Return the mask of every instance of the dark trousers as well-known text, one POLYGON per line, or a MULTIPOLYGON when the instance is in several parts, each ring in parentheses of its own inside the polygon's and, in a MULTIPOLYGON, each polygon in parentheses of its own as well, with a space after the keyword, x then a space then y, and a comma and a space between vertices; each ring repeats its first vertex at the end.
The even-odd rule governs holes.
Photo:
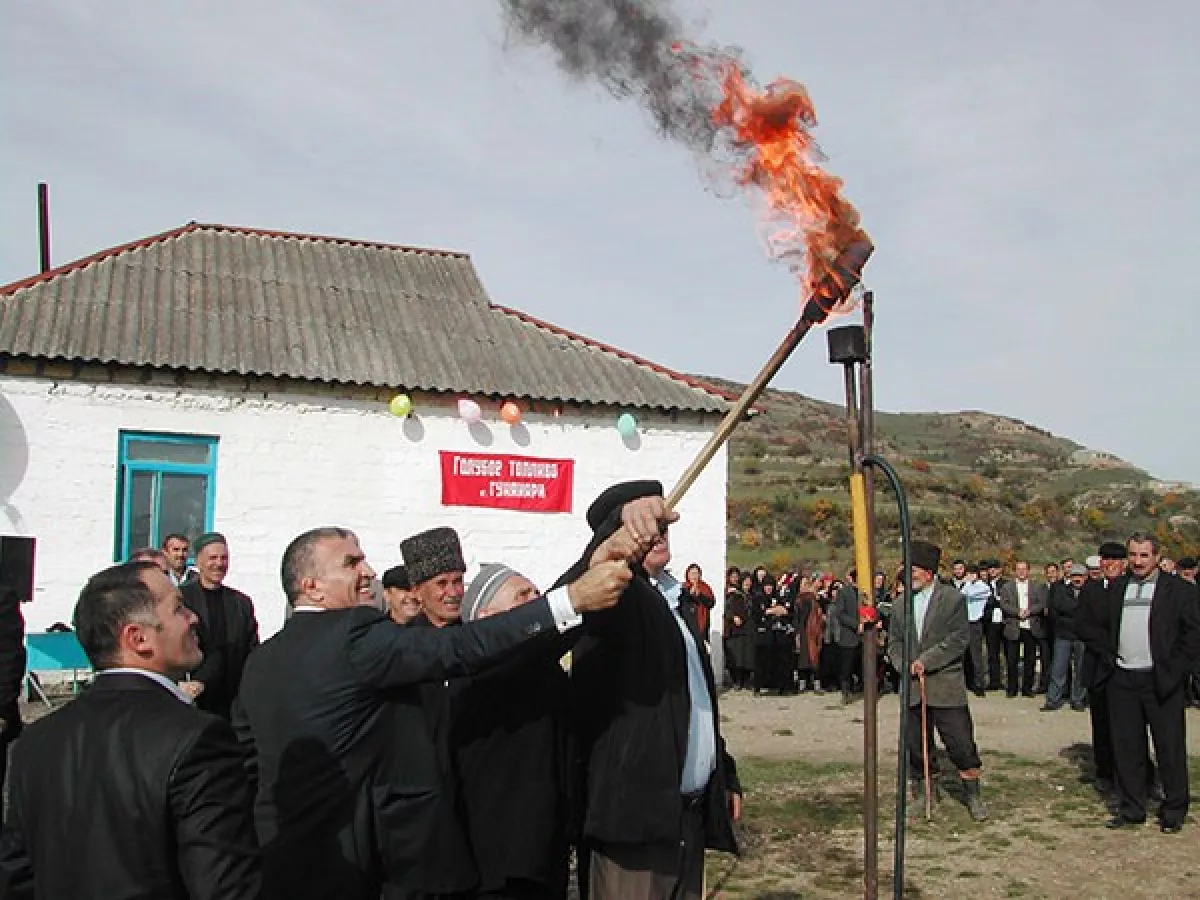
POLYGON ((1037 693, 1047 693, 1052 665, 1053 653, 1053 639, 1044 636, 1037 639, 1038 659, 1038 674, 1036 688, 1037 693))
POLYGON ((1020 661, 1021 676, 1020 683, 1021 692, 1028 695, 1033 693, 1037 648, 1037 641, 1029 629, 1020 629, 1017 639, 1005 640, 1006 648, 1007 682, 1006 691, 1009 696, 1014 696, 1017 692, 1018 659, 1020 661))
POLYGON ((1112 738, 1106 685, 1088 689, 1088 701, 1091 724, 1093 756, 1096 780, 1112 782, 1114 777, 1112 738))
MULTIPOLYGON (((982 766, 973 735, 973 723, 968 706, 955 707, 929 707, 927 711, 928 727, 928 742, 926 750, 930 763, 931 773, 936 774, 938 770, 934 741, 934 730, 939 734, 951 760, 960 772, 977 770, 982 766)), ((921 721, 920 704, 910 707, 908 727, 909 766, 910 776, 915 780, 923 777, 921 721)))
POLYGON ((862 647, 860 645, 852 647, 838 646, 838 679, 840 689, 845 693, 851 692, 853 687, 853 676, 861 660, 862 647))
POLYGON ((985 686, 984 622, 981 620, 968 623, 968 652, 964 661, 964 670, 968 688, 974 690, 983 690, 985 686))
POLYGON ((1004 644, 1002 623, 984 622, 984 635, 987 647, 987 690, 1000 690, 1003 685, 1001 678, 1002 668, 1002 651, 1004 644))
POLYGON ((1190 802, 1185 723, 1185 693, 1181 686, 1165 699, 1157 696, 1154 686, 1153 671, 1133 672, 1117 668, 1107 685, 1119 812, 1125 818, 1135 821, 1145 820, 1148 777, 1147 766, 1148 760, 1147 727, 1153 742, 1164 794, 1159 817, 1165 824, 1180 824, 1186 816, 1190 802))

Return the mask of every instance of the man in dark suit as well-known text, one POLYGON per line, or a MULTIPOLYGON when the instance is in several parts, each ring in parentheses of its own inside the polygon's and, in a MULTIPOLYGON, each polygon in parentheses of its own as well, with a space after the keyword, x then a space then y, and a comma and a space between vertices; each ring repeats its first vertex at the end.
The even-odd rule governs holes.
POLYGON ((1148 747, 1147 727, 1153 739, 1164 796, 1158 815, 1163 833, 1179 833, 1190 803, 1185 725, 1185 680, 1200 653, 1200 601, 1196 586, 1159 569, 1159 545, 1153 536, 1137 532, 1127 540, 1128 572, 1109 583, 1105 598, 1079 624, 1078 632, 1096 658, 1098 681, 1106 683, 1119 811, 1106 823, 1111 829, 1142 823, 1146 819, 1148 747))
POLYGON ((987 682, 986 689, 990 691, 1003 689, 1002 681, 1004 640, 1004 626, 1003 613, 998 604, 998 593, 1008 581, 1003 575, 1003 566, 1000 560, 994 558, 980 562, 981 574, 986 573, 985 581, 991 590, 991 599, 985 604, 983 629, 987 653, 987 682))
MULTIPOLYGON (((0 789, 4 783, 7 764, 8 746, 21 734, 22 722, 19 706, 19 698, 26 665, 26 655, 24 643, 24 622, 21 610, 21 602, 33 598, 22 598, 16 586, 0 580, 0 789)), ((3 809, 0 803, 0 825, 3 825, 3 809)))
POLYGON ((258 627, 251 598, 223 583, 229 571, 229 548, 223 535, 212 531, 197 538, 195 548, 196 577, 182 585, 180 589, 185 602, 197 616, 200 645, 205 659, 181 686, 194 697, 198 708, 229 720, 233 701, 237 695, 244 666, 250 653, 259 643, 258 627))
MULTIPOLYGON (((911 547, 913 604, 914 612, 911 628, 902 602, 894 605, 888 641, 888 657, 894 669, 903 671, 904 638, 911 632, 914 641, 909 673, 911 684, 908 715, 909 776, 917 794, 913 812, 923 808, 926 798, 923 776, 923 754, 928 756, 931 771, 936 775, 938 767, 933 738, 935 729, 941 736, 951 760, 959 771, 968 810, 974 821, 984 821, 988 816, 980 791, 981 762, 975 741, 963 672, 963 658, 967 650, 969 634, 966 604, 958 590, 938 578, 941 549, 926 541, 913 541, 911 547), (922 681, 929 722, 928 743, 923 747, 921 723, 922 681)), ((936 782, 930 803, 937 800, 936 782)))
POLYGON ((1015 580, 1002 582, 997 593, 998 603, 1004 617, 1004 636, 1006 648, 1007 697, 1016 697, 1018 684, 1017 675, 1019 661, 1021 672, 1021 695, 1028 697, 1034 696, 1036 662, 1038 655, 1038 647, 1045 634, 1045 616, 1047 609, 1047 585, 1031 582, 1029 563, 1019 560, 1015 565, 1015 580))
POLYGON ((110 900, 116 897, 241 900, 260 897, 259 857, 251 816, 252 791, 245 777, 244 760, 228 722, 196 710, 174 681, 200 662, 194 615, 181 601, 171 580, 153 563, 128 563, 99 572, 84 586, 75 609, 75 632, 97 672, 95 683, 76 700, 28 727, 15 748, 10 792, 11 820, 0 845, 0 897, 110 900))
MULTIPOLYGON (((690 606, 679 602, 682 586, 664 569, 671 556, 667 534, 656 529, 629 532, 645 552, 643 571, 634 577, 618 606, 585 617, 584 632, 573 651, 572 689, 586 782, 583 834, 591 900, 666 900, 702 897, 704 848, 738 852, 732 824, 741 814, 741 791, 734 763, 721 739, 715 679, 690 606)), ((594 553, 619 529, 625 508, 646 500, 661 503, 662 485, 651 480, 620 484, 601 494, 586 514, 595 536, 581 559, 565 578, 586 570, 594 553)))
POLYGON ((374 574, 354 534, 342 528, 320 528, 298 536, 286 549, 280 574, 292 614, 282 631, 263 644, 248 660, 234 716, 235 729, 251 753, 259 784, 254 816, 264 855, 264 894, 281 898, 379 898, 382 886, 386 896, 411 896, 425 840, 440 798, 436 752, 423 725, 418 683, 463 675, 511 655, 519 647, 551 639, 580 623, 579 612, 613 605, 631 576, 628 564, 598 553, 593 565, 565 588, 505 614, 457 628, 400 628, 381 612, 368 606, 374 574))

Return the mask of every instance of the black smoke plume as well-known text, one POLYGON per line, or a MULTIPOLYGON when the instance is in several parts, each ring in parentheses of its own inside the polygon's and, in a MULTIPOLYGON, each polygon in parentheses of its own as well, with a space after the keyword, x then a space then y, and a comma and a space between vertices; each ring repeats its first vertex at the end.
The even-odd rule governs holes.
POLYGON ((667 3, 659 0, 501 0, 505 18, 511 30, 525 39, 552 49, 559 67, 572 78, 597 81, 616 98, 633 98, 648 112, 663 135, 702 153, 710 153, 719 133, 712 120, 712 110, 719 101, 719 84, 713 76, 722 63, 740 66, 737 50, 710 45, 702 47, 686 38, 682 22, 667 3))

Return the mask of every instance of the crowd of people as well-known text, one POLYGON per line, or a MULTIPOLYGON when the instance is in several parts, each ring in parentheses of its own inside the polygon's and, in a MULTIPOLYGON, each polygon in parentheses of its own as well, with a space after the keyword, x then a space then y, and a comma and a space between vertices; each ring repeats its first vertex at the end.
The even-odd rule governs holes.
MULTIPOLYGON (((945 579, 963 595, 968 615, 969 639, 963 667, 969 690, 982 699, 990 691, 1003 691, 1008 697, 1045 695, 1044 712, 1054 712, 1068 705, 1077 712, 1087 709, 1087 690, 1082 676, 1085 646, 1075 629, 1080 590, 1090 580, 1103 579, 1102 558, 1098 553, 1079 563, 1070 558, 1045 564, 1042 581, 1032 577, 1030 562, 1016 559, 1011 570, 994 557, 974 564, 955 558, 945 579)), ((854 567, 839 576, 831 564, 825 571, 795 567, 776 575, 762 564, 748 571, 732 566, 726 572, 723 642, 729 687, 761 694, 772 691, 780 694, 840 692, 847 703, 861 692, 862 633, 859 621, 860 596, 854 567)), ((881 571, 874 573, 875 605, 879 613, 879 690, 885 694, 898 688, 899 674, 886 663, 885 644, 894 605, 903 592, 902 569, 889 578, 881 571)), ((1195 557, 1161 558, 1159 568, 1195 584, 1200 567, 1195 557)), ((1200 680, 1188 680, 1187 704, 1200 707, 1200 680)), ((703 582, 695 602, 711 606, 711 590, 703 582)))
MULTIPOLYGON (((914 636, 917 663, 928 715, 961 773, 969 810, 977 820, 987 816, 979 794, 979 759, 965 691, 984 699, 989 691, 1003 691, 1008 698, 1045 696, 1042 712, 1090 712, 1094 768, 1086 776, 1109 803, 1114 828, 1145 821, 1148 795, 1159 802, 1159 822, 1166 833, 1179 832, 1189 803, 1184 720, 1185 706, 1200 706, 1200 598, 1196 585, 1200 565, 1196 558, 1163 556, 1155 537, 1137 532, 1125 544, 1107 541, 1081 563, 1069 558, 1043 565, 1043 579, 1034 579, 1029 561, 1017 559, 1010 570, 998 559, 954 560, 945 576, 940 576, 940 548, 914 541, 912 579, 918 618, 914 636), (1153 759, 1145 739, 1148 728, 1154 742, 1153 759), (931 629, 946 639, 929 644, 931 629)), ((784 693, 839 690, 846 704, 861 687, 862 641, 875 641, 880 694, 896 689, 902 676, 903 569, 889 581, 883 572, 874 572, 874 605, 879 628, 864 628, 863 599, 852 567, 843 580, 831 571, 791 570, 776 577, 763 565, 745 573, 735 567, 726 571, 724 645, 731 688, 784 693)), ((937 757, 918 742, 912 758, 937 757)), ((913 781, 919 796, 924 784, 913 781)))
MULTIPOLYGON (((22 730, 19 711, 0 683, 0 735, 14 744, 7 820, 0 835, 0 897, 345 898, 423 900, 548 900, 566 897, 572 857, 581 895, 599 900, 701 898, 705 849, 735 852, 743 789, 721 734, 718 685, 757 693, 839 689, 847 703, 861 687, 862 646, 877 654, 881 691, 910 679, 909 774, 918 808, 938 800, 936 734, 956 770, 971 818, 988 818, 969 694, 1046 695, 1042 710, 1090 710, 1097 788, 1111 795, 1109 828, 1141 824, 1154 797, 1161 831, 1178 833, 1189 806, 1184 710, 1200 656, 1200 606, 1195 559, 1165 560, 1153 536, 1137 533, 1083 561, 1048 564, 1037 581, 1026 561, 943 564, 939 546, 914 540, 909 572, 874 573, 872 598, 861 597, 854 573, 727 571, 723 622, 712 619, 716 595, 693 563, 679 582, 671 573, 669 527, 678 517, 665 507, 658 482, 626 482, 603 492, 586 513, 592 536, 577 562, 546 591, 504 563, 486 563, 469 580, 459 535, 443 526, 401 540, 402 563, 376 576, 352 531, 337 526, 306 531, 289 543, 279 567, 288 616, 281 632, 260 643, 252 599, 226 584, 231 550, 223 535, 175 536, 91 577, 79 595, 72 624, 96 676, 79 698, 22 730), (708 637, 722 629, 727 672, 714 671, 708 637), (912 621, 902 598, 906 579, 912 588, 912 621)), ((11 663, 13 592, 0 589, 0 681, 11 663)))

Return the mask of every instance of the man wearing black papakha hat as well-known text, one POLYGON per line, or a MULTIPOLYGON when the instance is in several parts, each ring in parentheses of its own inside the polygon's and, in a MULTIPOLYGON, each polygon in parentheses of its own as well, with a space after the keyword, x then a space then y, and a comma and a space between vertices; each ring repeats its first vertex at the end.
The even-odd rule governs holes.
MULTIPOLYGON (((913 540, 911 549, 913 602, 913 654, 910 664, 911 685, 908 730, 909 772, 916 795, 914 812, 925 805, 925 787, 923 779, 923 754, 927 754, 935 779, 938 769, 933 738, 935 727, 961 777, 968 811, 976 822, 988 818, 980 791, 981 762, 975 742, 963 671, 963 658, 970 638, 964 597, 951 585, 938 578, 941 549, 929 542, 913 540), (923 681, 928 717, 927 745, 922 746, 921 710, 923 681)), ((903 603, 894 606, 888 644, 889 661, 898 672, 903 669, 903 642, 909 628, 903 603)), ((937 800, 936 779, 931 800, 937 800)))
MULTIPOLYGON (((467 684, 467 678, 447 678, 426 680, 419 690, 428 735, 436 751, 441 784, 426 847, 421 854, 418 882, 422 892, 432 896, 454 895, 471 889, 477 884, 478 874, 472 858, 467 825, 461 811, 460 787, 452 762, 452 733, 458 696, 467 684)), ((462 623, 462 604, 465 592, 464 577, 466 566, 458 533, 451 527, 437 527, 406 538, 400 545, 406 571, 421 610, 408 625, 414 629, 457 629, 462 623)))
MULTIPOLYGON (((632 534, 645 552, 643 571, 635 576, 616 607, 585 616, 584 632, 573 653, 571 682, 585 779, 582 868, 589 871, 590 900, 701 898, 705 847, 737 853, 732 821, 740 816, 741 792, 735 765, 721 738, 714 676, 690 604, 679 604, 681 585, 664 569, 671 556, 667 534, 656 530, 632 534)), ((586 513, 595 536, 583 556, 562 580, 587 570, 594 553, 620 528, 623 507, 648 500, 661 503, 662 485, 654 481, 622 483, 604 492, 586 513)))
POLYGON ((180 687, 195 697, 196 707, 230 720, 232 705, 239 689, 243 670, 251 651, 259 645, 258 627, 252 601, 247 595, 224 584, 230 561, 227 541, 221 533, 209 532, 197 538, 194 549, 197 577, 183 584, 180 589, 183 601, 198 617, 197 631, 204 661, 180 687))

